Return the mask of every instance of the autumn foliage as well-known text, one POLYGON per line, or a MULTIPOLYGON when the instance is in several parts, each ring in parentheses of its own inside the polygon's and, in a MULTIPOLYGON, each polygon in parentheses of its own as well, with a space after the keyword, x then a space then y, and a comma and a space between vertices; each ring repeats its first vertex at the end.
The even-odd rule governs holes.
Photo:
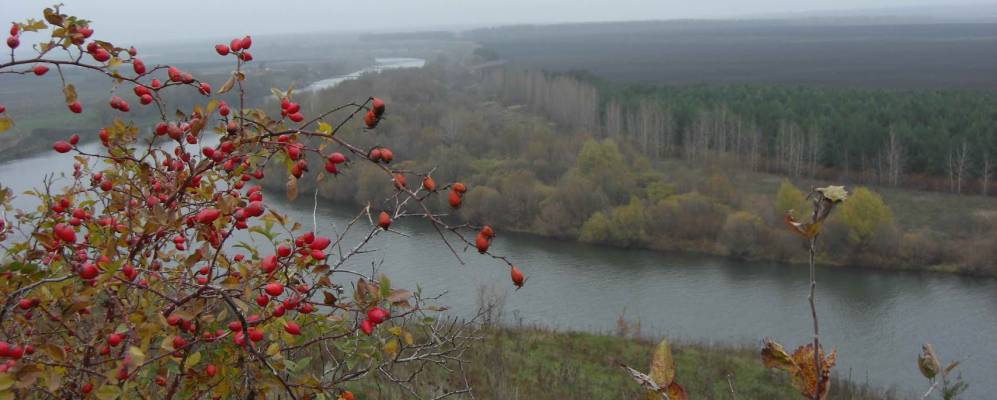
MULTIPOLYGON (((249 398, 258 397, 352 399, 346 383, 379 374, 402 386, 408 381, 394 379, 395 368, 420 371, 424 368, 448 368, 466 345, 465 325, 440 314, 419 292, 393 287, 388 276, 353 269, 352 261, 376 235, 391 235, 401 219, 421 219, 432 225, 457 260, 470 246, 509 269, 514 286, 523 286, 524 274, 505 259, 487 251, 495 233, 491 228, 447 223, 425 200, 440 193, 430 174, 390 168, 394 153, 386 148, 360 149, 335 135, 342 130, 373 129, 390 118, 385 100, 372 97, 315 115, 305 115, 292 90, 273 90, 279 110, 243 108, 244 65, 252 60, 253 39, 247 35, 213 47, 218 56, 229 58, 236 68, 217 89, 177 66, 144 64, 137 50, 97 39, 90 21, 65 14, 55 6, 44 10, 42 19, 13 23, 6 43, 12 50, 37 37, 34 57, 0 62, 0 71, 41 76, 55 69, 63 79, 63 94, 69 113, 85 113, 73 84, 65 81, 62 69, 77 68, 106 78, 120 94, 110 96, 108 104, 121 118, 97 132, 99 151, 89 152, 76 135, 53 143, 53 151, 74 156, 75 164, 65 180, 39 182, 35 210, 13 210, 11 190, 0 187, 0 243, 4 252, 0 270, 0 295, 5 300, 0 315, 0 398, 249 398), (296 198, 298 179, 331 179, 357 162, 369 162, 380 168, 393 192, 389 207, 368 205, 343 229, 331 236, 320 235, 317 224, 306 228, 272 208, 258 182, 268 165, 281 165, 287 174, 287 197, 296 198), (169 91, 192 90, 204 96, 204 104, 167 113, 169 91), (134 106, 157 108, 161 120, 151 126, 138 126, 125 119, 134 106), (239 105, 213 99, 230 91, 239 95, 239 105), (312 168, 306 155, 312 153, 325 162, 324 168, 312 168), (345 243, 347 233, 360 231, 359 242, 345 243)), ((468 187, 455 183, 443 185, 456 209, 468 187)), ((0 110, 16 117, 16 103, 0 110)), ((3 114, 5 129, 13 119, 3 114)))

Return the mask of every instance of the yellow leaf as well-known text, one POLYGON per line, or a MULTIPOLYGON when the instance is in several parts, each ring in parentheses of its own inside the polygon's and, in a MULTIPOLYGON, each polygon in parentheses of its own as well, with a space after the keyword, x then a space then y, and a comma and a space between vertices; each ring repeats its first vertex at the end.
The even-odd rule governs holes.
POLYGON ((323 121, 320 121, 318 125, 318 130, 319 132, 327 134, 331 134, 333 130, 333 127, 329 124, 323 121))
POLYGON ((15 380, 17 388, 27 388, 33 386, 37 380, 41 377, 43 370, 37 365, 30 364, 22 367, 16 374, 15 380))
POLYGON ((297 179, 292 176, 289 179, 286 184, 286 193, 288 201, 293 201, 298 197, 297 179))
POLYGON ((822 223, 818 222, 817 223, 807 224, 805 226, 805 236, 808 238, 812 238, 816 236, 819 232, 822 223))
POLYGON ((115 69, 122 64, 122 61, 117 57, 112 57, 107 63, 107 67, 111 69, 115 69))
POLYGON ((13 377, 8 373, 0 374, 0 391, 7 390, 13 385, 14 381, 13 377))
POLYGON ((49 369, 44 377, 46 383, 46 387, 52 392, 56 392, 62 384, 63 378, 65 372, 65 368, 56 368, 54 369, 49 369))
POLYGON ((211 99, 206 106, 206 114, 211 115, 218 106, 218 100, 214 99, 211 99))
POLYGON ((823 350, 818 351, 821 358, 820 372, 818 375, 815 363, 813 345, 808 343, 807 345, 798 347, 792 355, 792 359, 796 367, 789 371, 792 385, 805 397, 812 398, 816 396, 820 399, 825 399, 828 393, 829 386, 830 370, 834 367, 836 356, 836 351, 832 351, 825 359, 823 350))
POLYGON ((132 362, 136 364, 140 364, 144 363, 145 355, 140 348, 134 346, 130 346, 128 350, 129 355, 132 357, 132 362))
POLYGON ((65 361, 65 355, 63 347, 55 345, 50 343, 40 344, 38 347, 40 350, 56 361, 61 362, 65 361))
POLYGON ((62 26, 65 20, 63 15, 55 13, 57 12, 51 8, 45 8, 43 11, 43 15, 46 21, 53 25, 62 26))
POLYGON ((222 281, 221 286, 224 288, 229 289, 233 289, 238 288, 240 283, 240 279, 234 276, 228 276, 222 281))
POLYGON ((66 104, 74 103, 77 99, 77 94, 74 85, 68 83, 63 89, 65 97, 66 104))
POLYGON ((649 377, 660 387, 666 387, 674 380, 675 370, 672 355, 667 339, 663 338, 654 351, 650 365, 649 377))
POLYGON ((22 31, 32 32, 36 32, 47 28, 47 26, 44 22, 35 20, 30 18, 26 23, 19 24, 22 31))
POLYGON ((684 388, 676 382, 672 382, 667 388, 666 392, 668 396, 669 400, 688 400, 688 396, 684 388))
POLYGON ((223 94, 231 90, 234 86, 236 76, 234 72, 233 73, 224 84, 220 87, 216 93, 217 94, 223 94))
POLYGON ((113 400, 119 398, 119 389, 115 385, 111 384, 105 384, 98 389, 95 394, 96 398, 100 400, 113 400))
POLYGON ((941 369, 941 366, 934 352, 932 345, 926 342, 922 347, 922 352, 918 358, 918 366, 923 376, 929 380, 934 378, 938 374, 941 369))
POLYGON ((400 289, 395 289, 390 292, 386 299, 392 303, 398 303, 406 301, 414 295, 412 291, 400 289))
POLYGON ((762 350, 761 353, 763 365, 768 368, 776 368, 788 371, 796 367, 795 363, 788 353, 786 353, 782 345, 770 340, 766 340, 765 345, 762 350))
POLYGON ((389 327, 388 332, 395 336, 401 336, 402 332, 402 328, 399 326, 394 326, 390 328, 389 327))
POLYGON ((200 352, 196 352, 187 357, 186 366, 194 366, 200 362, 202 356, 200 352))
POLYGON ((394 339, 393 339, 386 343, 383 347, 383 351, 393 357, 397 354, 399 345, 398 346, 398 341, 394 339))
POLYGON ((8 117, 0 117, 0 132, 3 132, 8 130, 13 124, 12 120, 8 117))

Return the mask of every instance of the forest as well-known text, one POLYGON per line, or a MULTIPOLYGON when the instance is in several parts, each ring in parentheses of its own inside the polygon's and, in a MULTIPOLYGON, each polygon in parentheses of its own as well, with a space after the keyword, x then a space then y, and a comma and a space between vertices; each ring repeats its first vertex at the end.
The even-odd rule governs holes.
POLYGON ((585 71, 616 82, 657 85, 724 84, 742 84, 747 83, 808 86, 895 89, 913 88, 932 89, 997 89, 997 77, 993 73, 997 60, 991 57, 997 47, 997 23, 905 23, 873 18, 805 19, 787 19, 672 20, 501 26, 470 31, 464 35, 513 63, 532 68, 558 72, 585 71))
POLYGON ((997 98, 993 92, 975 91, 840 89, 754 85, 671 87, 654 88, 631 86, 618 88, 603 84, 608 99, 603 112, 609 131, 615 134, 626 133, 638 136, 652 155, 696 157, 707 151, 740 154, 750 167, 797 177, 806 176, 838 181, 988 195, 993 174, 993 161, 997 152, 997 110, 992 106, 997 98))
MULTIPOLYGON (((738 106, 723 109, 706 106, 707 100, 686 101, 687 96, 709 98, 708 93, 731 98, 748 97, 753 90, 780 91, 803 98, 804 89, 701 88, 660 89, 650 93, 634 93, 632 88, 611 93, 575 76, 504 67, 479 70, 454 62, 433 63, 422 69, 393 71, 345 83, 335 90, 320 92, 306 102, 317 109, 365 91, 376 91, 398 105, 388 117, 393 122, 375 133, 353 131, 342 134, 367 146, 384 146, 394 150, 399 169, 429 168, 428 159, 436 160, 434 175, 446 181, 462 174, 471 188, 459 214, 469 222, 490 224, 509 230, 610 245, 719 254, 742 258, 801 262, 800 242, 781 225, 785 210, 804 210, 806 193, 836 168, 815 160, 835 159, 824 146, 810 147, 811 132, 788 122, 779 123, 775 136, 737 116, 738 106), (660 102, 681 101, 685 106, 668 113, 649 103, 656 95, 660 102)), ((940 193, 910 208, 911 199, 927 192, 877 186, 883 181, 872 171, 863 171, 869 180, 845 182, 859 185, 839 216, 826 227, 819 256, 821 263, 960 272, 991 275, 996 272, 991 255, 997 227, 984 209, 992 204, 965 202, 967 206, 940 216, 933 214, 955 195, 940 193)), ((320 184, 318 195, 333 201, 362 204, 388 197, 377 171, 358 167, 320 184)), ((898 95, 883 95, 898 105, 911 100, 898 95)), ((284 187, 283 179, 268 180, 272 188, 284 187)), ((298 186, 307 194, 309 181, 298 186)), ((277 170, 267 176, 283 176, 277 170)), ((755 109, 764 114, 764 104, 755 109)))

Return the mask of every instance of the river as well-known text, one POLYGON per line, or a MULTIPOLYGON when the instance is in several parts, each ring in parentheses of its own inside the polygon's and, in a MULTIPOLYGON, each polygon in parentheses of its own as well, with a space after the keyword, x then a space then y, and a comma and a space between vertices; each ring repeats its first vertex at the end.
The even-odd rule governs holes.
MULTIPOLYGON (((478 293, 483 287, 494 287, 506 296, 506 321, 538 324, 561 329, 611 333, 618 316, 626 309, 626 318, 641 321, 643 333, 651 337, 666 336, 674 340, 740 344, 760 344, 763 338, 773 338, 790 349, 810 340, 811 326, 807 301, 808 273, 804 266, 761 262, 743 262, 719 258, 610 248, 524 235, 500 233, 492 248, 498 253, 509 255, 529 277, 523 290, 511 291, 507 267, 472 251, 461 254, 467 265, 460 265, 431 228, 419 220, 403 220, 394 225, 410 237, 378 237, 371 246, 382 250, 372 257, 384 258, 382 270, 391 277, 394 285, 412 288, 419 284, 428 295, 447 291, 441 302, 458 314, 467 315, 476 308, 478 293)), ((823 344, 838 349, 838 374, 882 388, 895 386, 903 393, 923 392, 927 386, 916 369, 916 357, 923 342, 931 342, 943 360, 962 359, 960 370, 970 386, 966 399, 992 399, 997 390, 997 279, 933 273, 915 273, 853 268, 818 268, 817 298, 823 344)), ((0 183, 20 193, 37 185, 44 173, 71 173, 72 156, 48 152, 0 164, 0 183)), ((319 233, 332 236, 336 227, 343 228, 356 209, 320 203, 318 211, 319 233)), ((271 204, 305 224, 311 224, 311 193, 304 193, 296 203, 286 202, 282 193, 269 193, 271 204)), ((353 269, 370 269, 371 257, 356 260, 353 269)), ((14 204, 23 208, 35 203, 22 195, 14 204)), ((98 144, 87 144, 91 152, 98 144)))
POLYGON ((334 87, 343 81, 356 79, 367 73, 377 73, 385 70, 403 68, 422 68, 425 64, 425 60, 417 58, 413 58, 391 57, 392 58, 376 58, 374 65, 369 66, 358 71, 348 74, 321 80, 314 82, 302 90, 305 92, 312 92, 334 87))

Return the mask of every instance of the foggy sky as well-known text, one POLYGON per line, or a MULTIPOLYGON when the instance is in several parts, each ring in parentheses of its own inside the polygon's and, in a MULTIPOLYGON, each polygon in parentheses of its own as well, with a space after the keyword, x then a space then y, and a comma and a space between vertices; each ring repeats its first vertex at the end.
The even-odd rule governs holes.
POLYGON ((946 4, 945 0, 594 0, 372 0, 352 1, 330 0, 5 0, 0 0, 0 21, 22 20, 29 17, 40 18, 42 8, 58 2, 65 3, 64 12, 96 21, 93 27, 106 39, 136 42, 154 42, 198 38, 222 38, 245 34, 263 34, 341 31, 374 31, 439 28, 460 28, 518 23, 539 23, 695 18, 723 18, 821 11, 918 6, 946 4))

